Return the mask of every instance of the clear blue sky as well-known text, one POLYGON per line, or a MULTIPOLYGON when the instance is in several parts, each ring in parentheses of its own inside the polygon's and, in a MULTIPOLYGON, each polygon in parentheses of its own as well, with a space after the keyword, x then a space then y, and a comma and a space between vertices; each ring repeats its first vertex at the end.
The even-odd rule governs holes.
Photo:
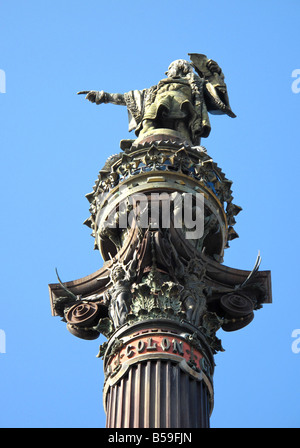
POLYGON ((299 267, 299 137, 300 94, 292 91, 292 72, 300 67, 299 34, 300 0, 233 0, 141 1, 51 0, 2 1, 0 5, 0 68, 6 75, 5 93, 0 93, 1 203, 1 270, 0 327, 6 334, 6 353, 0 353, 0 427, 105 427, 105 417, 102 404, 103 362, 95 357, 103 340, 85 341, 73 337, 60 319, 51 316, 47 284, 56 282, 55 266, 65 282, 91 274, 102 266, 101 255, 93 250, 93 239, 83 222, 89 215, 89 204, 84 195, 90 192, 100 169, 109 155, 119 152, 119 140, 128 137, 126 108, 110 105, 96 106, 76 95, 77 90, 101 89, 111 92, 122 92, 151 86, 162 78, 169 63, 192 52, 204 53, 219 63, 225 74, 232 108, 238 117, 233 120, 225 116, 211 116, 212 132, 202 143, 233 184, 234 202, 244 208, 237 218, 236 230, 240 236, 226 252, 224 264, 236 268, 251 270, 260 249, 262 258, 261 270, 272 270, 273 303, 256 312, 252 324, 236 333, 218 332, 226 352, 215 355, 215 406, 211 420, 211 427, 299 427, 300 404, 299 389, 300 353, 292 352, 292 331, 300 328, 299 267))

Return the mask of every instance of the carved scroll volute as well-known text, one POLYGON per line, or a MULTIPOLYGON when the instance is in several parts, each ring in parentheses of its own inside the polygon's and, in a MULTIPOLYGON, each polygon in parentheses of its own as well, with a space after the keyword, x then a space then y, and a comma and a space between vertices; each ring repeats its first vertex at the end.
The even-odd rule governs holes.
POLYGON ((74 305, 67 311, 65 316, 67 323, 67 329, 74 335, 80 338, 87 339, 97 339, 100 333, 92 328, 98 323, 101 313, 101 307, 96 303, 81 302, 74 305))
POLYGON ((225 313, 225 319, 222 328, 225 331, 234 331, 242 328, 249 324, 253 320, 254 316, 254 304, 252 300, 246 295, 241 293, 234 293, 236 292, 224 295, 220 300, 220 305, 222 309, 225 313))

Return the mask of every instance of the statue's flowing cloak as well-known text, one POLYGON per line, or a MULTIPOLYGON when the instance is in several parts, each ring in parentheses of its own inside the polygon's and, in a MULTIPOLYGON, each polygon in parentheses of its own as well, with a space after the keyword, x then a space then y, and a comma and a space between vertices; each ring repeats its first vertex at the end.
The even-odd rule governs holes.
MULTIPOLYGON (((164 110, 165 115, 170 119, 183 119, 187 118, 188 126, 191 136, 191 140, 196 142, 199 137, 206 137, 210 134, 211 128, 208 112, 220 114, 228 113, 223 106, 223 101, 228 104, 228 98, 224 93, 226 90, 226 85, 222 82, 215 85, 196 75, 189 79, 185 78, 168 78, 161 80, 158 84, 148 89, 130 91, 124 94, 125 101, 128 111, 129 127, 129 131, 135 130, 136 135, 139 135, 142 128, 144 119, 150 119, 155 120, 159 115, 161 110, 164 110)), ((226 107, 230 106, 226 103, 226 107)))

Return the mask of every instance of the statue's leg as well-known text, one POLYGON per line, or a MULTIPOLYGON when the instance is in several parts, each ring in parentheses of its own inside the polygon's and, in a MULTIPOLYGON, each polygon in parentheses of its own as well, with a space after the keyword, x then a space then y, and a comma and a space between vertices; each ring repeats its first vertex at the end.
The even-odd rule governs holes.
POLYGON ((144 119, 146 120, 143 120, 142 128, 140 132, 140 135, 146 134, 147 133, 155 129, 156 129, 155 123, 154 120, 148 119, 144 119))
POLYGON ((190 296, 189 296, 185 298, 184 302, 184 306, 186 315, 186 319, 189 321, 191 321, 192 317, 195 307, 195 303, 192 297, 190 296))
POLYGON ((115 328, 117 328, 119 325, 119 321, 118 310, 115 299, 110 302, 109 309, 109 316, 110 318, 113 322, 115 328))
POLYGON ((175 124, 175 130, 181 134, 183 136, 189 141, 191 141, 191 136, 188 129, 186 124, 184 120, 177 120, 175 124))
POLYGON ((123 292, 119 294, 117 300, 117 304, 118 312, 117 310, 118 315, 119 325, 121 325, 125 322, 128 312, 127 302, 129 298, 127 293, 125 292, 123 292))

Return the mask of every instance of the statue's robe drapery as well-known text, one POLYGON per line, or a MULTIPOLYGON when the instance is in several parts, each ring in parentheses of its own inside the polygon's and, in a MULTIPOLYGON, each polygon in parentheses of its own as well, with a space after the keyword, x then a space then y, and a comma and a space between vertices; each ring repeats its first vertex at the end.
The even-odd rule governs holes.
POLYGON ((157 85, 147 89, 130 91, 124 94, 125 102, 128 110, 129 120, 129 131, 135 130, 137 137, 142 130, 144 120, 159 121, 159 127, 169 127, 169 122, 184 121, 189 131, 192 142, 196 144, 200 137, 206 137, 210 134, 211 128, 208 112, 220 114, 227 113, 220 106, 224 102, 229 108, 226 86, 222 81, 215 85, 195 75, 193 84, 187 77, 179 78, 167 78, 160 81, 157 85))

